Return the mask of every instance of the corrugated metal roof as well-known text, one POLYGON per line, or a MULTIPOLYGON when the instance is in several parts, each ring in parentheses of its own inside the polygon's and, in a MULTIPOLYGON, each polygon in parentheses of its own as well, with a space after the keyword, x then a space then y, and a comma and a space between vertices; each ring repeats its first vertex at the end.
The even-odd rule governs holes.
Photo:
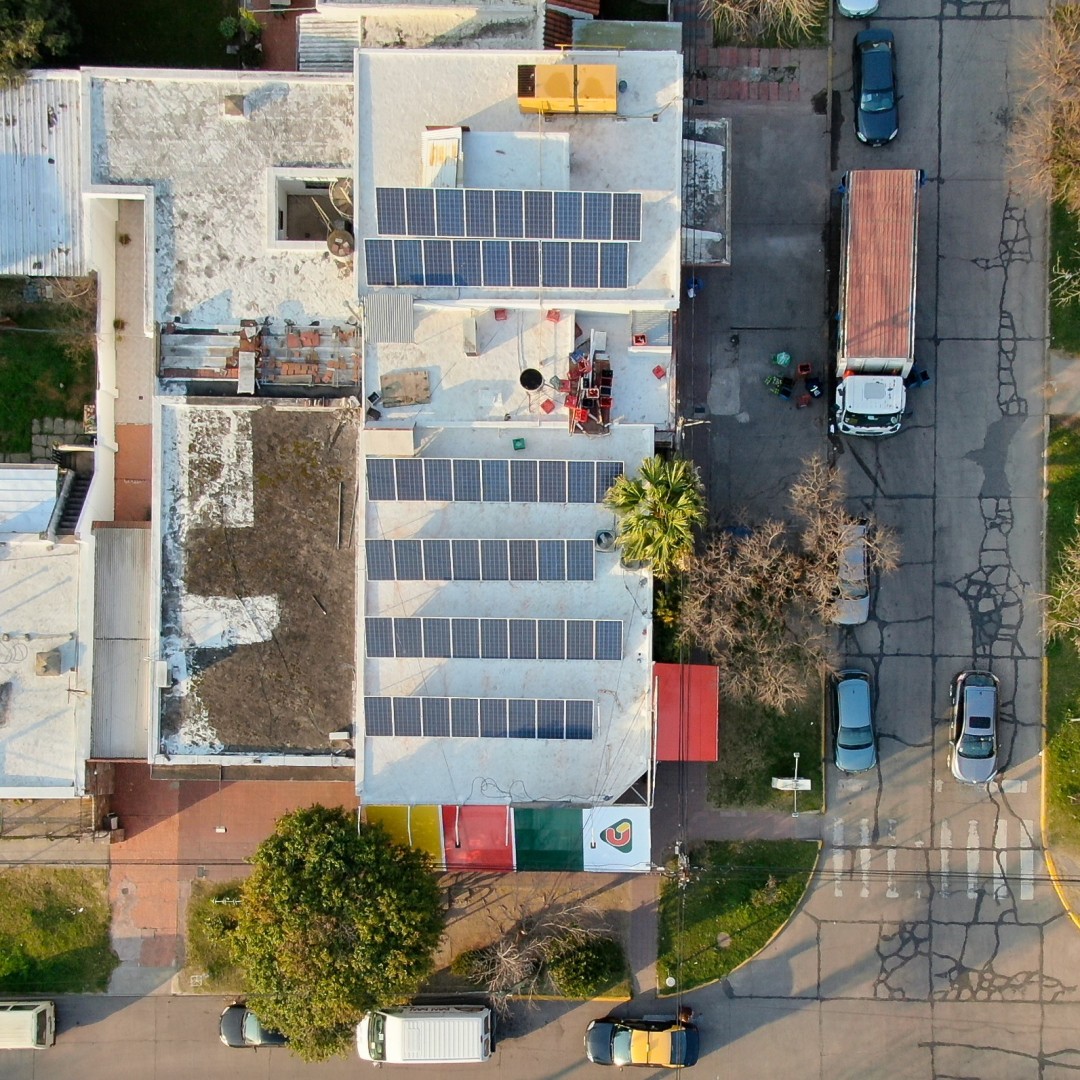
POLYGON ((300 15, 297 20, 297 64, 299 72, 353 72, 353 51, 361 46, 360 19, 327 18, 316 14, 300 15))
POLYGON ((59 276, 78 276, 85 272, 82 238, 80 151, 80 74, 33 72, 19 85, 0 89, 0 223, 0 274, 59 276))
POLYGON ((0 465, 0 533, 37 534, 46 532, 58 495, 58 467, 47 465, 0 465))
POLYGON ((95 528, 95 562, 94 657, 92 696, 92 751, 96 758, 145 758, 148 752, 147 731, 151 671, 150 614, 151 531, 147 528, 95 528))
POLYGON ((409 343, 413 342, 414 326, 413 297, 410 293, 389 290, 372 293, 364 298, 364 340, 376 343, 409 343))

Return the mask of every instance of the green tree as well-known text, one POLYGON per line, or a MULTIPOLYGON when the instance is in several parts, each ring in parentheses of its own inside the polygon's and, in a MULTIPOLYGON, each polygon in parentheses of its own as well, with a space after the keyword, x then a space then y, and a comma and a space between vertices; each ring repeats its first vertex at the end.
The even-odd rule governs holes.
POLYGON ((394 844, 381 827, 358 824, 344 809, 314 806, 285 815, 251 858, 255 868, 245 883, 232 942, 236 961, 246 975, 250 1005, 263 1022, 289 1036, 295 1053, 308 1060, 319 1060, 348 1051, 356 1024, 366 1010, 408 1000, 430 972, 444 926, 441 893, 426 853, 394 844))
POLYGON ((690 461, 680 458, 670 459, 654 456, 644 460, 637 476, 620 475, 606 494, 605 502, 619 517, 617 542, 626 561, 650 564, 654 575, 661 580, 670 579, 686 568, 693 553, 696 528, 704 524, 707 514, 703 486, 696 468, 690 461))
POLYGON ((48 59, 60 57, 71 44, 74 26, 68 4, 63 0, 0 0, 0 84, 9 85, 20 80, 27 69, 39 66, 48 59))

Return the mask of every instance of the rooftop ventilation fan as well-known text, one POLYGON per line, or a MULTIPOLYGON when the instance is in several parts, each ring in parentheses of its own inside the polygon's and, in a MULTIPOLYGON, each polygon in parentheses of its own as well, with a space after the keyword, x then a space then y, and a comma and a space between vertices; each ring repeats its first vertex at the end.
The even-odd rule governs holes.
POLYGON ((603 552, 609 552, 613 550, 615 545, 615 536, 613 532, 609 530, 601 530, 596 533, 595 540, 596 549, 603 552))

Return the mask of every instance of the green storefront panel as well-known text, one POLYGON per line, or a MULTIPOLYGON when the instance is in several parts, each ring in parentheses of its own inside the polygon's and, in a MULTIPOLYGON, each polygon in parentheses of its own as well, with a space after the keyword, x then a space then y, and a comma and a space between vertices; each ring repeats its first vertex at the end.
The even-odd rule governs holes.
POLYGON ((583 867, 582 834, 582 812, 580 808, 514 809, 514 827, 516 851, 516 868, 520 871, 581 871, 583 867))

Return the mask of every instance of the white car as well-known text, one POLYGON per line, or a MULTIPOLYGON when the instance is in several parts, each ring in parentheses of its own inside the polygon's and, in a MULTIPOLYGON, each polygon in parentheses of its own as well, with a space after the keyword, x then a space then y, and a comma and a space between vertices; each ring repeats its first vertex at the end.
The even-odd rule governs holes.
POLYGON ((841 15, 850 18, 867 18, 878 11, 878 0, 837 0, 837 9, 841 15))
POLYGON ((839 625, 858 625, 866 622, 869 616, 870 598, 866 549, 866 536, 869 528, 865 522, 857 522, 848 526, 843 537, 844 545, 839 562, 837 592, 833 608, 832 623, 839 625))

